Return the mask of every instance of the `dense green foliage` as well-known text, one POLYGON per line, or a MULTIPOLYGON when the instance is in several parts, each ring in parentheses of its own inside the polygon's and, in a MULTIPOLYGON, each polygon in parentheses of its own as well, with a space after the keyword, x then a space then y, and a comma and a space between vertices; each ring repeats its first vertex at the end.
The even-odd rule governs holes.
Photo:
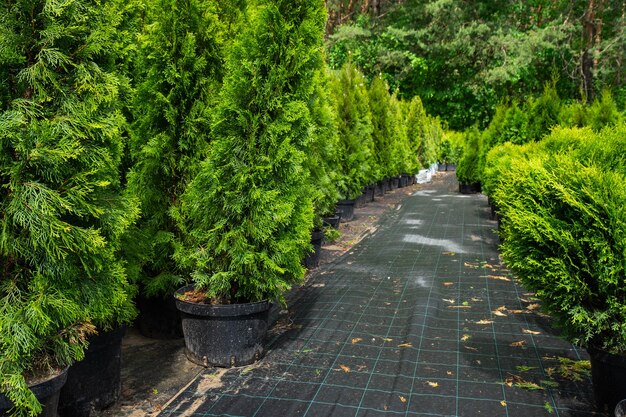
POLYGON ((110 3, 89 1, 52 2, 26 0, 0 4, 0 76, 2 80, 0 92, 0 392, 6 393, 16 406, 15 415, 35 415, 42 408, 27 387, 26 375, 36 375, 65 366, 82 357, 86 337, 96 326, 100 331, 130 321, 135 313, 131 302, 134 289, 128 284, 123 265, 117 255, 120 236, 136 218, 138 212, 133 198, 122 198, 119 169, 123 149, 122 132, 125 121, 121 114, 119 92, 125 82, 115 71, 116 53, 115 33, 120 15, 110 3))
POLYGON ((338 157, 340 164, 338 189, 342 198, 347 199, 354 199, 360 195, 363 187, 376 181, 375 160, 373 154, 375 150, 372 134, 373 128, 368 96, 366 81, 362 74, 357 70, 355 66, 348 62, 335 74, 331 85, 337 110, 338 130, 340 147, 338 157))
POLYGON ((181 204, 176 211, 179 224, 186 236, 186 248, 178 254, 178 260, 194 269, 193 278, 195 284, 206 291, 207 297, 227 302, 254 301, 265 299, 284 301, 283 294, 292 284, 304 278, 304 269, 300 261, 309 245, 313 220, 313 209, 309 187, 306 152, 311 146, 313 121, 308 105, 315 94, 315 77, 323 67, 322 35, 325 22, 325 11, 321 0, 282 0, 255 2, 244 31, 236 39, 227 62, 227 70, 219 105, 215 136, 208 158, 181 198, 181 204))
POLYGON ((175 0, 155 0, 147 11, 147 29, 139 37, 139 52, 135 71, 138 84, 133 109, 132 139, 130 145, 132 168, 129 178, 129 192, 141 198, 142 218, 128 240, 144 243, 143 247, 135 247, 133 254, 142 289, 147 295, 171 295, 187 278, 172 258, 180 232, 170 214, 171 208, 177 204, 186 186, 197 172, 201 161, 206 158, 209 149, 211 114, 222 79, 222 48, 219 37, 223 31, 217 0, 193 0, 182 2, 175 0))
POLYGON ((499 178, 497 182, 490 181, 490 190, 497 203, 502 222, 504 240, 502 250, 505 261, 528 289, 535 291, 544 302, 544 307, 553 317, 568 339, 582 346, 592 346, 620 354, 626 352, 626 318, 625 314, 626 258, 626 171, 624 163, 626 144, 626 124, 595 133, 590 129, 557 129, 542 142, 525 146, 514 150, 514 146, 495 148, 488 155, 497 162, 488 162, 487 167, 499 165, 499 178))
POLYGON ((479 170, 482 165, 481 160, 482 139, 481 132, 476 128, 466 130, 464 140, 465 147, 461 158, 458 163, 456 174, 459 183, 468 185, 478 183, 480 182, 481 178, 479 170))
POLYGON ((329 0, 328 7, 336 16, 329 26, 328 40, 329 64, 336 69, 349 59, 362 69, 369 79, 381 75, 394 88, 399 87, 402 96, 407 98, 419 95, 430 113, 441 116, 454 129, 463 130, 477 123, 482 129, 491 118, 499 102, 512 99, 522 102, 541 92, 544 85, 556 77, 559 94, 566 100, 579 99, 590 102, 604 89, 611 89, 621 108, 626 102, 626 81, 624 63, 626 52, 626 4, 623 0, 599 1, 542 0, 523 2, 511 0, 405 0, 401 1, 329 0))

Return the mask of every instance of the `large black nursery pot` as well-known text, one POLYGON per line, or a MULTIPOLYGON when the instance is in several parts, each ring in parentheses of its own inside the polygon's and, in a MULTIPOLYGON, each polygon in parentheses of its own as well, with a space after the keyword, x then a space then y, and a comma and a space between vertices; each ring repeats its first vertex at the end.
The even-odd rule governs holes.
POLYGON ((323 230, 319 229, 314 229, 312 232, 311 243, 313 247, 313 251, 311 252, 305 257, 304 262, 305 267, 308 269, 316 268, 319 264, 319 260, 324 234, 323 230))
POLYGON ((176 307, 181 311, 187 358, 194 363, 204 366, 232 367, 248 365, 259 360, 264 355, 264 341, 268 327, 269 310, 272 305, 267 301, 248 303, 215 305, 185 301, 181 298, 184 293, 194 289, 192 284, 176 291, 176 307))
POLYGON ((408 174, 401 174, 399 178, 399 187, 402 188, 407 187, 409 184, 408 179, 409 181, 409 177, 408 174))
POLYGON ((397 176, 390 178, 391 190, 394 190, 398 188, 399 186, 399 177, 397 176))
POLYGON ((339 224, 341 219, 341 213, 338 212, 334 214, 336 215, 325 217, 323 218, 323 222, 325 226, 327 226, 332 227, 332 228, 337 230, 339 228, 339 224))
POLYGON ((366 188, 366 202, 373 202, 375 199, 376 189, 376 185, 368 185, 366 188))
POLYGON ((367 202, 367 189, 365 186, 362 191, 362 193, 355 201, 355 207, 359 208, 364 207, 367 202))
POLYGON ((153 339, 159 339, 164 340, 181 338, 183 337, 180 313, 176 307, 174 299, 171 295, 164 297, 148 297, 141 295, 137 297, 136 302, 139 313, 135 321, 135 325, 141 334, 146 337, 153 339))
POLYGON ((463 194, 473 194, 480 193, 481 191, 481 185, 478 181, 477 183, 465 184, 459 183, 459 192, 463 194))
POLYGON ((376 183, 375 188, 375 196, 383 196, 385 191, 385 186, 384 181, 380 181, 376 183))
POLYGON ((103 332, 90 338, 88 347, 83 360, 72 365, 69 369, 66 383, 61 391, 59 403, 59 417, 89 417, 93 411, 101 411, 113 405, 119 398, 121 390, 121 363, 122 353, 121 349, 122 341, 126 328, 122 326, 107 332, 103 332))
POLYGON ((353 220, 354 214, 355 200, 349 199, 343 199, 338 201, 336 206, 336 210, 341 213, 341 222, 347 222, 353 220))
POLYGON ((612 354, 596 348, 589 347, 587 350, 590 356, 593 389, 596 406, 605 413, 613 413, 617 405, 621 400, 626 399, 626 355, 620 355, 612 354))
MULTIPOLYGON (((57 408, 61 389, 66 382, 67 378, 67 368, 63 370, 63 371, 49 379, 43 381, 29 387, 44 408, 38 417, 58 417, 57 408)), ((0 393, 0 416, 5 417, 10 416, 10 411, 13 407, 13 403, 4 395, 0 393)))

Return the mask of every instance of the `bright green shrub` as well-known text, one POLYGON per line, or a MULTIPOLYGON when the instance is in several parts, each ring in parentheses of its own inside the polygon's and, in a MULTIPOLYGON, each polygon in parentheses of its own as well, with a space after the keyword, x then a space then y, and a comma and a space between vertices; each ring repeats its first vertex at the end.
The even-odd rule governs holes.
POLYGON ((429 131, 431 122, 424 109, 421 99, 416 95, 407 105, 405 122, 410 149, 411 154, 417 156, 419 166, 418 166, 410 173, 414 173, 421 168, 426 168, 436 161, 436 152, 437 148, 436 139, 429 131))
POLYGON ((309 248, 313 218, 313 212, 306 163, 314 128, 308 104, 314 98, 316 76, 323 67, 323 33, 326 15, 322 0, 259 0, 249 5, 249 20, 231 48, 215 126, 215 139, 212 143, 208 158, 181 197, 181 204, 173 211, 185 237, 185 246, 176 254, 179 262, 193 269, 192 277, 196 286, 205 290, 207 298, 224 303, 256 301, 266 299, 284 301, 284 292, 304 277, 303 254, 309 248))
POLYGON ((604 90, 601 95, 600 99, 596 98, 592 104, 588 109, 587 114, 587 123, 593 130, 598 131, 607 126, 613 126, 618 124, 622 117, 612 96, 609 90, 604 90))
POLYGON ((456 170, 456 176, 460 184, 472 184, 481 182, 480 170, 481 162, 480 162, 482 143, 482 137, 477 128, 473 128, 464 132, 464 142, 465 144, 463 153, 456 170))
POLYGON ((320 71, 316 78, 314 95, 309 106, 314 126, 313 137, 307 155, 307 168, 310 174, 310 182, 311 194, 315 215, 314 221, 315 227, 321 227, 323 217, 334 215, 335 207, 340 196, 337 187, 337 183, 340 178, 340 171, 338 151, 339 141, 336 112, 329 90, 330 80, 330 74, 325 71, 320 71))
POLYGON ((555 154, 539 153, 527 159, 519 158, 512 160, 510 167, 504 174, 503 185, 496 192, 504 220, 502 224, 506 237, 501 249, 505 262, 520 279, 526 288, 535 292, 543 301, 543 305, 569 340, 581 346, 592 346, 618 353, 626 353, 626 261, 626 178, 622 172, 608 171, 596 165, 585 166, 570 154, 555 154))
POLYGON ((388 85, 381 77, 375 77, 372 81, 371 85, 368 91, 369 104, 372 127, 372 135, 373 145, 372 164, 374 171, 375 180, 378 181, 398 174, 395 167, 392 155, 395 145, 395 122, 392 118, 391 107, 391 98, 388 85))
POLYGON ((390 96, 389 107, 391 122, 391 130, 392 144, 391 161, 392 171, 394 176, 415 172, 414 168, 417 164, 417 159, 411 151, 401 102, 398 98, 396 92, 390 96))
POLYGON ((361 195, 363 187, 376 181, 376 171, 373 158, 374 146, 372 135, 373 130, 365 79, 353 64, 348 62, 339 71, 335 72, 331 85, 337 112, 337 118, 339 137, 339 146, 338 153, 341 171, 340 180, 337 185, 342 199, 353 199, 361 195))
POLYGON ((559 123, 559 117, 561 110, 561 102, 556 89, 555 82, 546 83, 542 95, 536 98, 531 98, 527 103, 522 110, 523 114, 528 121, 526 130, 527 134, 520 137, 520 143, 524 143, 530 141, 536 141, 540 140, 549 133, 551 129, 559 123))
POLYGON ((155 0, 149 9, 147 31, 141 37, 137 72, 139 80, 133 110, 134 122, 132 126, 131 151, 133 166, 129 176, 128 191, 141 199, 142 217, 129 240, 143 244, 129 256, 138 272, 141 289, 149 296, 169 296, 187 280, 188 271, 181 270, 172 257, 181 234, 169 211, 178 203, 185 188, 198 171, 200 163, 207 156, 211 133, 211 115, 221 83, 222 73, 222 46, 217 38, 223 29, 218 19, 218 2, 213 0, 193 0, 185 2, 174 0, 155 0))
POLYGON ((36 415, 42 408, 27 386, 26 375, 39 377, 82 358, 87 335, 96 329, 105 330, 132 320, 135 314, 132 298, 134 290, 127 280, 123 265, 118 256, 119 238, 138 215, 135 201, 122 197, 119 168, 123 147, 122 132, 125 122, 120 110, 119 87, 125 84, 113 67, 117 53, 114 49, 118 12, 107 2, 78 1, 68 2, 48 2, 33 0, 19 0, 0 4, 0 31, 3 37, 0 49, 0 76, 5 84, 0 101, 0 392, 7 395, 16 406, 14 416, 36 415))
POLYGON ((490 197, 491 202, 498 206, 496 195, 496 190, 501 186, 504 179, 503 173, 509 170, 513 160, 522 157, 522 147, 508 142, 491 149, 486 155, 484 167, 481 178, 481 191, 486 195, 490 197))

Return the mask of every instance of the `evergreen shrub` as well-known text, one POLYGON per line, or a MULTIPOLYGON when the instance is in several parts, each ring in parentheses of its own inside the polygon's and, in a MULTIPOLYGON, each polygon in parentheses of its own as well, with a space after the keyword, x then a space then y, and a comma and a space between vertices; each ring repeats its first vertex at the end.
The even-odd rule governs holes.
POLYGON ((132 320, 135 314, 132 298, 134 290, 127 280, 124 267, 118 256, 120 237, 139 214, 133 198, 123 198, 119 167, 124 146, 122 132, 125 122, 120 110, 119 87, 127 83, 115 73, 115 36, 118 14, 110 3, 81 0, 66 2, 20 0, 0 4, 0 77, 5 84, 0 99, 0 393, 6 394, 15 406, 14 416, 36 415, 42 408, 28 387, 29 378, 39 377, 82 358, 88 335, 96 331, 105 331, 132 320))
MULTIPOLYGON (((609 143, 609 149, 622 151, 625 141, 623 127, 620 133, 618 129, 607 129, 596 135, 589 129, 556 131, 552 134, 562 138, 547 138, 555 142, 566 143, 565 135, 586 135, 581 147, 581 138, 575 138, 559 152, 552 152, 541 149, 531 149, 525 157, 512 159, 508 168, 502 172, 501 183, 495 192, 504 220, 502 224, 506 238, 502 246, 502 253, 506 263, 529 290, 535 291, 568 340, 584 347, 593 347, 620 354, 626 353, 626 200, 626 177, 624 169, 607 169, 600 163, 603 157, 580 158, 594 148, 599 149, 603 143, 609 143)), ((623 159, 622 155, 612 158, 616 162, 623 159)))
POLYGON ((365 77, 361 73, 352 63, 347 62, 339 71, 335 72, 332 84, 331 84, 337 111, 337 119, 339 139, 339 146, 338 153, 340 169, 340 177, 337 185, 342 199, 354 199, 361 195, 363 187, 371 184, 376 181, 376 169, 374 159, 375 146, 372 135, 373 128, 365 77))
POLYGON ((323 33, 326 15, 322 0, 260 0, 249 5, 249 20, 231 48, 215 126, 215 136, 207 159, 180 199, 181 203, 174 212, 185 237, 185 244, 177 254, 178 261, 194 270, 192 278, 197 288, 205 291, 207 301, 226 303, 250 302, 268 299, 284 302, 284 293, 292 284, 303 280, 305 270, 302 264, 305 250, 309 249, 313 219, 306 155, 312 139, 313 124, 308 105, 314 94, 316 76, 323 66, 323 33))
POLYGON ((481 162, 480 162, 482 143, 482 136, 477 128, 472 128, 464 133, 464 141, 465 145, 463 155, 459 161, 456 171, 456 176, 459 182, 459 183, 467 185, 478 183, 481 181, 480 170, 481 162))

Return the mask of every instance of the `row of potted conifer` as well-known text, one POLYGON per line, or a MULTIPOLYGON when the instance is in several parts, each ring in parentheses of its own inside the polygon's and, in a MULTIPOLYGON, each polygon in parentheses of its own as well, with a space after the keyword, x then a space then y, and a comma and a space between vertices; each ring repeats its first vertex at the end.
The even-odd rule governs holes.
MULTIPOLYGON (((216 336, 188 343, 188 357, 203 364, 229 366, 246 364, 260 358, 270 303, 284 303, 284 292, 304 278, 303 258, 310 249, 311 230, 335 210, 338 199, 356 199, 367 185, 414 172, 432 162, 441 133, 439 120, 426 116, 418 97, 405 104, 379 78, 369 84, 352 64, 333 74, 325 69, 323 52, 324 4, 322 0, 234 1, 199 0, 105 1, 78 0, 63 2, 19 0, 0 5, 0 29, 5 36, 0 63, 0 139, 0 414, 56 416, 56 397, 38 383, 46 379, 57 389, 81 367, 68 365, 80 362, 88 373, 92 364, 84 354, 94 351, 100 337, 111 334, 119 341, 125 325, 132 323, 138 311, 158 299, 174 301, 182 312, 184 332, 191 334, 218 316, 243 313, 246 324, 218 330, 227 345, 213 346, 216 336)), ((92 407, 107 407, 119 391, 119 376, 111 376, 110 392, 100 393, 102 379, 77 404, 70 393, 64 394, 63 416, 88 415, 92 407)), ((118 350, 102 357, 119 362, 118 350)), ((78 382, 69 391, 85 389, 78 382)))

